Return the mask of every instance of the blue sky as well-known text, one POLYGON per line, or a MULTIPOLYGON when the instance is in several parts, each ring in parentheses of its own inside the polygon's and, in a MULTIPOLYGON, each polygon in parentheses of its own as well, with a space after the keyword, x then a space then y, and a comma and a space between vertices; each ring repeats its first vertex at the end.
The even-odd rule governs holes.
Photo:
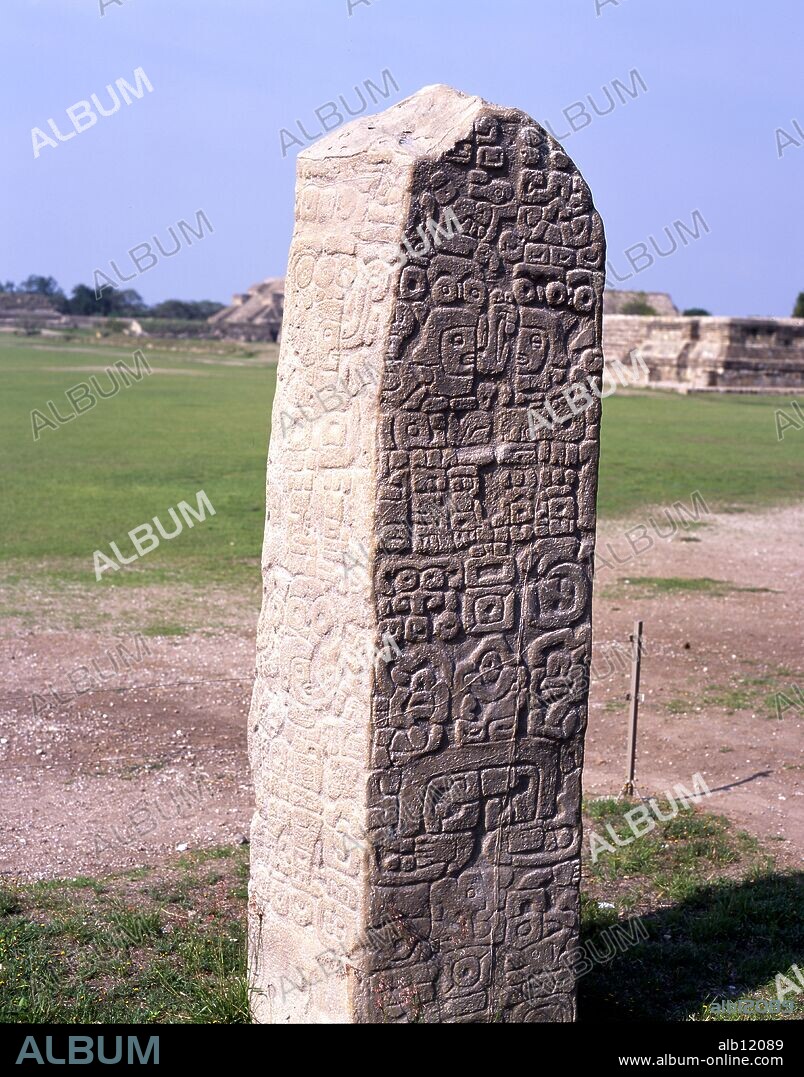
POLYGON ((315 109, 333 116, 329 103, 344 95, 354 110, 367 79, 390 95, 365 111, 378 110, 430 83, 443 82, 548 121, 586 177, 606 225, 611 265, 621 278, 634 271, 625 253, 630 248, 640 272, 620 286, 669 291, 680 307, 702 306, 717 314, 789 315, 797 292, 804 290, 802 184, 804 173, 804 102, 801 53, 804 6, 796 0, 487 0, 287 0, 125 0, 100 6, 102 0, 4 0, 3 141, 0 279, 19 280, 31 273, 53 274, 67 291, 113 261, 127 274, 134 273, 127 251, 157 235, 166 249, 174 247, 167 229, 202 210, 215 231, 128 282, 150 303, 170 297, 226 300, 260 278, 284 273, 292 228, 295 146, 283 157, 280 130, 322 133, 315 109), (107 102, 106 85, 122 77, 132 82, 134 69, 142 67, 153 89, 70 139, 32 152, 31 128, 73 130, 65 110, 94 93, 107 102), (676 220, 700 235, 659 258, 648 237, 668 251, 676 220), (709 231, 690 223, 696 209, 709 231))

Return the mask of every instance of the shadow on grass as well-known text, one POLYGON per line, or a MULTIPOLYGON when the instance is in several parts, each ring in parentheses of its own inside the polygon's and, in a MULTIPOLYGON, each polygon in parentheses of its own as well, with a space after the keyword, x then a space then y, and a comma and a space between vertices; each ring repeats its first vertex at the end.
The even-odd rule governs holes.
MULTIPOLYGON (((584 1021, 672 1021, 705 1016, 703 1008, 712 1001, 744 997, 776 999, 775 978, 778 973, 789 975, 792 964, 804 965, 804 873, 761 875, 737 882, 728 880, 700 887, 679 903, 638 917, 648 934, 642 941, 598 964, 579 981, 579 1020, 584 1021)), ((614 947, 603 937, 608 928, 599 922, 583 933, 584 951, 593 962, 596 955, 604 959, 614 947)), ((795 1017, 804 1018, 804 993, 784 995, 796 1004, 795 1017)), ((636 917, 621 922, 626 930, 635 926, 636 917)))

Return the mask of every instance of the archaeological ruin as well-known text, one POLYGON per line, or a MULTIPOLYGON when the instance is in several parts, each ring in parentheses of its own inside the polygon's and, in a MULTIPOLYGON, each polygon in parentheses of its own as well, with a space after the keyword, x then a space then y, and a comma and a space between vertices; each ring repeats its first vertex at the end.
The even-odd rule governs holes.
POLYGON ((216 335, 246 341, 278 341, 281 333, 284 299, 284 280, 280 278, 269 278, 250 287, 245 293, 234 296, 232 304, 212 315, 208 320, 216 335))
POLYGON ((268 467, 263 600, 248 738, 258 808, 253 817, 249 925, 253 1015, 257 1021, 277 1023, 517 1023, 575 1020, 581 832, 581 774, 591 651, 591 594, 599 436, 605 241, 589 189, 562 147, 526 114, 434 85, 384 112, 341 128, 298 155, 296 209, 268 467), (532 438, 526 414, 582 379, 596 391, 571 423, 532 438), (453 235, 440 230, 450 208, 462 225, 453 235), (345 392, 368 362, 378 375, 345 392))
POLYGON ((636 384, 685 392, 719 391, 724 392, 788 392, 804 388, 804 319, 665 316, 661 317, 608 314, 604 318, 604 349, 607 362, 618 360, 626 365, 633 352, 638 353, 648 370, 636 384))

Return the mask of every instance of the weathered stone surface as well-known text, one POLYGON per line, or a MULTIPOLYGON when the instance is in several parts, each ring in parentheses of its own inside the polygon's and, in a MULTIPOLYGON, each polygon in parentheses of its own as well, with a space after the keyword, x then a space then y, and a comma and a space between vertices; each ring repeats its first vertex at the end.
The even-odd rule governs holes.
POLYGON ((664 317, 611 315, 604 317, 604 349, 607 364, 619 362, 632 366, 631 352, 637 352, 647 370, 641 384, 684 391, 757 392, 788 392, 804 388, 804 319, 699 317, 664 317))
POLYGON ((591 643, 591 587, 598 449, 604 237, 588 188, 559 145, 526 115, 441 87, 429 87, 378 116, 360 119, 301 153, 270 452, 257 675, 250 719, 250 752, 258 806, 252 826, 250 949, 255 1019, 276 1022, 517 1022, 574 1019, 575 993, 569 955, 577 941, 581 774, 591 643), (571 422, 532 436, 527 413, 582 381, 590 387, 571 422))

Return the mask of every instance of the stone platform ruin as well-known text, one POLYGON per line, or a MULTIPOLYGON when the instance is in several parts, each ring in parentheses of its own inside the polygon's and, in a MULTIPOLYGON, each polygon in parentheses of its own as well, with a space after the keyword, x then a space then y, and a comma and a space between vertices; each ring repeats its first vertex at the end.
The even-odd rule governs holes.
POLYGON ((628 364, 634 351, 642 358, 644 374, 638 385, 686 392, 741 392, 790 394, 804 389, 804 319, 670 316, 662 317, 611 314, 604 317, 604 347, 606 362, 628 364))
POLYGON ((254 1020, 277 1023, 423 1023, 569 1021, 576 1017, 573 954, 578 946, 581 779, 591 645, 591 599, 599 434, 604 233, 587 185, 559 144, 525 114, 435 85, 376 116, 359 119, 301 152, 268 471, 263 600, 248 741, 258 803, 252 826, 249 932, 254 1020), (579 383, 587 386, 572 422, 534 436, 527 415, 579 383))

